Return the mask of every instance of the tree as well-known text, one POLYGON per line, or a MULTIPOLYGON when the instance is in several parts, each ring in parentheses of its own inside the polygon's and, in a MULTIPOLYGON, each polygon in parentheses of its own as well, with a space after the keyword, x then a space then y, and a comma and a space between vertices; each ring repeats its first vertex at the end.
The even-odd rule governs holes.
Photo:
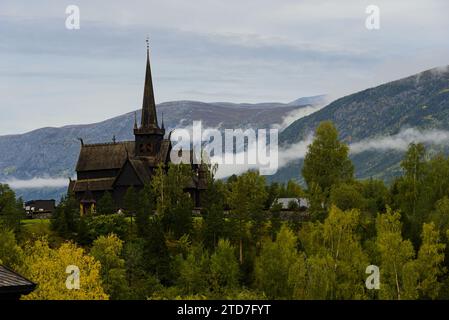
POLYGON ((330 203, 336 206, 341 210, 358 209, 363 209, 365 202, 365 200, 361 193, 361 192, 355 183, 342 183, 337 185, 332 186, 330 194, 330 203))
POLYGON ((112 214, 116 212, 114 202, 112 196, 110 192, 106 191, 98 202, 96 208, 97 214, 103 215, 106 214, 112 214))
POLYGON ((71 243, 65 243, 56 249, 52 249, 48 246, 48 242, 45 239, 36 241, 32 244, 28 244, 25 248, 24 262, 20 272, 26 277, 37 284, 37 289, 23 298, 29 300, 89 300, 108 299, 108 295, 104 291, 101 282, 101 264, 91 256, 85 254, 84 250, 71 243), (79 289, 69 290, 66 286, 66 282, 69 275, 66 272, 68 266, 76 266, 80 271, 79 275, 80 285, 79 289))
POLYGON ((267 195, 265 189, 265 178, 254 171, 250 171, 238 177, 236 181, 232 183, 231 187, 232 189, 229 196, 231 208, 231 215, 230 217, 239 239, 239 256, 240 263, 243 263, 243 238, 245 237, 247 229, 247 224, 251 219, 254 239, 257 241, 260 237, 260 233, 267 218, 263 210, 263 205, 265 202, 267 195))
POLYGON ((383 213, 386 209, 386 206, 389 200, 389 191, 385 184, 382 180, 378 180, 370 178, 361 182, 362 190, 362 195, 365 199, 365 209, 369 214, 375 218, 375 215, 379 212, 383 213))
POLYGON ((171 271, 170 267, 171 259, 167 246, 162 224, 159 217, 153 217, 150 222, 148 234, 144 242, 143 253, 144 259, 145 271, 153 275, 164 284, 170 284, 173 280, 171 276, 171 271))
POLYGON ((205 246, 208 248, 214 248, 217 246, 219 238, 224 238, 229 236, 229 235, 226 229, 227 225, 226 223, 224 211, 226 192, 226 187, 222 181, 214 181, 212 180, 208 182, 207 188, 204 194, 203 202, 204 204, 202 214, 204 222, 203 235, 205 246))
POLYGON ((300 233, 301 245, 307 257, 305 262, 307 271, 306 276, 307 281, 303 285, 305 291, 300 295, 309 299, 359 299, 364 298, 364 288, 365 270, 368 263, 368 258, 362 248, 357 230, 360 224, 360 210, 351 210, 343 211, 332 205, 324 224, 318 221, 306 223, 300 233))
POLYGON ((72 239, 78 231, 79 227, 80 219, 80 211, 78 203, 73 194, 70 193, 63 197, 60 202, 57 206, 54 213, 53 218, 51 221, 51 226, 52 230, 56 231, 61 237, 72 239))
POLYGON ((124 246, 123 255, 125 261, 126 277, 128 288, 127 298, 136 300, 137 299, 147 299, 152 296, 154 292, 158 290, 161 286, 158 279, 153 274, 149 273, 146 264, 147 263, 145 255, 145 239, 138 238, 131 241, 127 241, 124 246))
POLYGON ((193 202, 189 194, 182 192, 184 193, 179 194, 178 199, 171 207, 167 208, 165 213, 162 219, 162 222, 168 232, 173 232, 174 237, 177 239, 181 238, 185 234, 189 235, 193 227, 193 220, 192 216, 193 206, 193 202))
POLYGON ((301 186, 294 181, 293 180, 289 180, 287 184, 284 197, 289 197, 298 198, 303 196, 304 195, 304 191, 302 190, 301 186))
POLYGON ((13 269, 17 269, 21 266, 23 259, 23 252, 21 248, 17 243, 15 235, 13 231, 5 228, 0 225, 0 265, 4 265, 13 269))
POLYGON ((274 182, 267 186, 266 187, 267 199, 265 204, 265 208, 269 210, 277 198, 279 198, 281 193, 281 187, 278 182, 274 182))
POLYGON ((417 261, 416 262, 419 275, 418 285, 419 297, 435 299, 437 298, 442 284, 439 282, 439 278, 445 273, 446 269, 442 266, 444 259, 444 254, 445 244, 441 243, 439 233, 434 224, 433 223, 427 224, 426 222, 423 226, 422 239, 422 243, 418 253, 417 261))
POLYGON ((150 188, 147 184, 139 193, 139 208, 137 209, 136 220, 137 229, 137 233, 139 237, 145 237, 148 231, 150 222, 150 217, 152 214, 154 209, 153 205, 154 203, 150 188))
POLYGON ((16 232, 20 231, 20 221, 24 215, 21 200, 16 200, 16 196, 13 190, 9 188, 9 186, 5 184, 0 184, 0 224, 3 224, 3 226, 16 232))
POLYGON ((270 220, 270 231, 272 240, 275 240, 276 236, 280 230, 280 229, 282 225, 281 217, 280 216, 282 208, 282 204, 278 203, 276 203, 271 207, 270 211, 271 215, 270 220))
POLYGON ((125 261, 121 257, 123 246, 123 241, 118 238, 115 234, 110 234, 107 236, 101 236, 94 241, 90 253, 101 265, 101 273, 104 285, 105 292, 108 293, 111 299, 115 299, 126 298, 128 290, 126 279, 125 261))
POLYGON ((210 271, 211 285, 212 289, 216 292, 221 293, 237 288, 238 284, 239 276, 239 264, 236 258, 235 253, 235 249, 228 240, 219 239, 216 251, 212 255, 210 259, 210 271))
POLYGON ((323 121, 316 129, 314 141, 308 146, 308 150, 304 159, 302 174, 308 186, 309 192, 314 189, 318 192, 324 194, 325 206, 332 186, 343 182, 347 182, 353 179, 354 168, 348 156, 349 149, 347 145, 342 143, 338 139, 338 131, 330 121, 323 121))
POLYGON ((124 196, 124 208, 127 214, 131 216, 135 215, 138 209, 138 195, 135 188, 131 185, 127 190, 124 196))
POLYGON ((271 299, 291 299, 293 287, 289 280, 289 278, 299 258, 296 246, 297 239, 291 230, 283 225, 275 241, 268 240, 263 242, 260 257, 256 259, 255 275, 257 287, 261 290, 271 299))
POLYGON ((446 196, 436 202, 435 207, 435 209, 430 215, 429 221, 432 222, 442 235, 443 234, 449 229, 449 197, 446 196))
POLYGON ((204 294, 209 288, 208 282, 209 266, 210 260, 207 251, 200 245, 196 245, 191 247, 186 258, 178 260, 179 267, 179 276, 176 284, 181 288, 183 294, 189 295, 204 294))
POLYGON ((398 183, 399 195, 396 199, 399 205, 399 207, 404 214, 406 229, 406 235, 416 243, 418 240, 421 226, 424 221, 422 212, 419 208, 419 202, 423 189, 423 181, 425 177, 426 166, 425 157, 425 149, 424 145, 411 143, 401 163, 401 166, 404 172, 404 176, 398 179, 398 183))
POLYGON ((417 284, 418 276, 415 264, 413 260, 415 253, 412 244, 409 240, 403 240, 401 233, 402 226, 399 212, 394 212, 388 207, 387 212, 383 214, 378 215, 376 223, 377 233, 376 245, 380 260, 380 275, 382 282, 379 292, 380 299, 417 299, 417 284))

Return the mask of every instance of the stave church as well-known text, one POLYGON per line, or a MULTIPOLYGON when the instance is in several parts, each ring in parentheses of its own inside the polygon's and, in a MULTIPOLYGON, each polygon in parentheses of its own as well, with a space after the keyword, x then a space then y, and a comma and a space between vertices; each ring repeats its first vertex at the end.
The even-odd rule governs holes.
MULTIPOLYGON (((108 143, 85 144, 81 139, 81 147, 76 167, 77 180, 70 180, 68 189, 69 193, 72 193, 80 204, 81 215, 94 210, 97 202, 107 191, 111 194, 117 209, 123 208, 123 199, 128 188, 132 186, 138 191, 151 181, 153 175, 158 165, 162 163, 167 170, 170 159, 171 146, 170 135, 166 138, 163 120, 159 127, 154 95, 150 62, 148 40, 147 41, 147 48, 146 69, 140 125, 138 125, 135 117, 133 132, 134 132, 134 141, 115 141, 108 143)), ((200 209, 201 203, 201 194, 206 188, 207 169, 203 166, 191 162, 192 170, 192 178, 186 190, 193 199, 196 209, 200 209)))

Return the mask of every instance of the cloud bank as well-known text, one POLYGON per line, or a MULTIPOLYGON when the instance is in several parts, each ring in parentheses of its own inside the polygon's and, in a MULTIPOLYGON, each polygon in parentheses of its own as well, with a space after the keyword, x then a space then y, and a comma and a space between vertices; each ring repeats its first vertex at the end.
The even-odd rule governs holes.
POLYGON ((57 188, 64 187, 68 186, 68 178, 47 178, 36 177, 26 180, 12 178, 1 183, 7 184, 13 189, 25 189, 48 188, 57 188))
POLYGON ((356 154, 368 151, 386 151, 391 150, 402 151, 406 151, 411 142, 438 145, 449 145, 449 131, 439 130, 423 130, 423 131, 413 128, 409 128, 400 131, 398 134, 390 136, 384 136, 377 138, 363 140, 359 142, 351 144, 350 147, 351 154, 356 154))

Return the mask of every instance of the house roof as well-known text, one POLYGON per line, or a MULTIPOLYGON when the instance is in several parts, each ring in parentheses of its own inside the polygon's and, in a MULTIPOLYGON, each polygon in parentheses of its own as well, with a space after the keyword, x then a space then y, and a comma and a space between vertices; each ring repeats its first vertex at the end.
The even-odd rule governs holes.
POLYGON ((303 198, 277 198, 274 203, 281 204, 283 209, 287 209, 289 208, 289 204, 292 202, 296 203, 299 207, 309 207, 309 204, 307 199, 303 198))
POLYGON ((0 265, 0 294, 9 293, 14 293, 27 294, 34 290, 36 286, 36 284, 17 273, 8 268, 4 266, 0 265))

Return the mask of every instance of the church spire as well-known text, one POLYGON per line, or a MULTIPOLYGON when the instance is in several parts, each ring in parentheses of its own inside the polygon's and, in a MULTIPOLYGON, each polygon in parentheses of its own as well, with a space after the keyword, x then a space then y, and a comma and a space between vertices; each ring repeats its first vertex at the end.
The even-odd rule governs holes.
POLYGON ((144 88, 144 92, 142 108, 141 129, 150 128, 159 128, 157 119, 156 110, 153 87, 151 71, 149 56, 149 40, 147 37, 146 41, 147 45, 147 54, 146 71, 144 88))

